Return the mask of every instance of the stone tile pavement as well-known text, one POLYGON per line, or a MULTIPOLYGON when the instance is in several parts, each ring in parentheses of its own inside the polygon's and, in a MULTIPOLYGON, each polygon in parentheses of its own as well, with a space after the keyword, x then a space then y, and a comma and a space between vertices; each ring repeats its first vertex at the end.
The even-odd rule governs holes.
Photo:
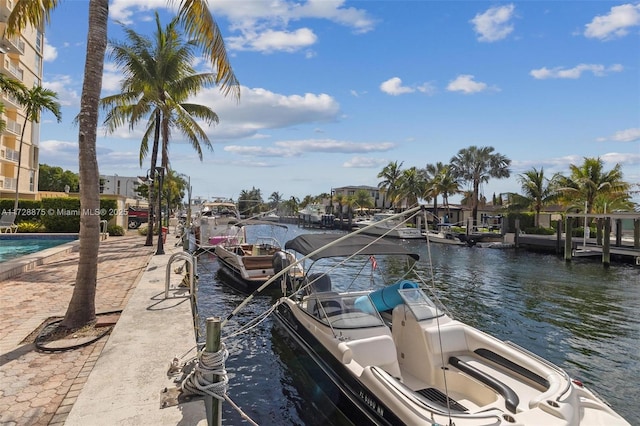
MULTIPOLYGON (((62 352, 39 352, 32 343, 22 342, 49 317, 62 317, 65 312, 72 294, 79 253, 75 251, 29 271, 4 281, 0 281, 0 425, 63 425, 107 341, 107 336, 83 348, 62 352)), ((134 234, 121 237, 111 237, 101 242, 98 263, 98 276, 96 298, 96 313, 123 310, 155 251, 154 247, 143 246, 146 238, 134 234)))

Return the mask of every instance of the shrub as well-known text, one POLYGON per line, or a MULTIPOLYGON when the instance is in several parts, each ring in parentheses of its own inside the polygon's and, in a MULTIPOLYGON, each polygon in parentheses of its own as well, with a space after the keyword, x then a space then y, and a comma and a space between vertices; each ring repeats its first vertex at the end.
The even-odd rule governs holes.
POLYGON ((529 227, 524 230, 525 234, 542 235, 551 235, 555 234, 555 229, 553 228, 537 227, 529 227))
POLYGON ((17 223, 18 227, 18 233, 37 233, 44 232, 45 228, 41 222, 37 221, 24 221, 17 223))
POLYGON ((107 230, 109 235, 112 236, 121 236, 125 235, 125 231, 124 228, 118 225, 109 225, 107 230))
MULTIPOLYGON (((59 198, 47 198, 42 200, 42 209, 46 213, 42 215, 42 222, 48 231, 53 232, 64 232, 75 233, 79 232, 80 226, 80 200, 77 198, 61 197, 59 198)), ((116 211, 117 204, 115 200, 107 199, 101 199, 99 215, 101 220, 109 220, 113 217, 112 213, 116 211)))

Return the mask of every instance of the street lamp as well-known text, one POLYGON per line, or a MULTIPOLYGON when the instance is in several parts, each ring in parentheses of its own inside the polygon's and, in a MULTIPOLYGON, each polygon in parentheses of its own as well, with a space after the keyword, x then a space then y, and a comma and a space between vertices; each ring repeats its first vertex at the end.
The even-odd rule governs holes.
POLYGON ((164 174, 164 167, 156 167, 155 169, 156 173, 159 173, 158 198, 158 206, 159 228, 159 232, 157 250, 155 254, 157 255, 161 255, 165 254, 163 245, 162 218, 162 193, 164 174))

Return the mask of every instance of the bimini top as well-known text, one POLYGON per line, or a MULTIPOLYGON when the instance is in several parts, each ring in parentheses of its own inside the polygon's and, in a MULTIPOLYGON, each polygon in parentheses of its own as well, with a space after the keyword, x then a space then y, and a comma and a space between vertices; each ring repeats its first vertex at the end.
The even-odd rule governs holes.
POLYGON ((419 255, 409 251, 396 242, 382 238, 377 238, 361 234, 350 235, 342 241, 336 244, 329 245, 345 235, 343 234, 319 234, 306 234, 300 235, 285 243, 285 248, 293 250, 306 256, 326 246, 326 248, 310 257, 314 261, 322 258, 335 257, 347 257, 355 254, 362 255, 402 255, 412 257, 415 261, 419 260, 419 255))

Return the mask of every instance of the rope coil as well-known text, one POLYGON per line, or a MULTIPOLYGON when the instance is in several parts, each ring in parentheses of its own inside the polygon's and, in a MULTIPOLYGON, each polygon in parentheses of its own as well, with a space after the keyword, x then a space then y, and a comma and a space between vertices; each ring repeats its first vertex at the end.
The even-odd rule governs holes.
POLYGON ((225 400, 225 396, 228 388, 228 377, 224 364, 229 355, 224 343, 221 343, 221 347, 219 351, 215 352, 200 352, 199 357, 199 362, 184 380, 181 386, 182 391, 187 395, 208 395, 220 400, 225 400), (218 381, 214 382, 206 377, 217 377, 218 381))

